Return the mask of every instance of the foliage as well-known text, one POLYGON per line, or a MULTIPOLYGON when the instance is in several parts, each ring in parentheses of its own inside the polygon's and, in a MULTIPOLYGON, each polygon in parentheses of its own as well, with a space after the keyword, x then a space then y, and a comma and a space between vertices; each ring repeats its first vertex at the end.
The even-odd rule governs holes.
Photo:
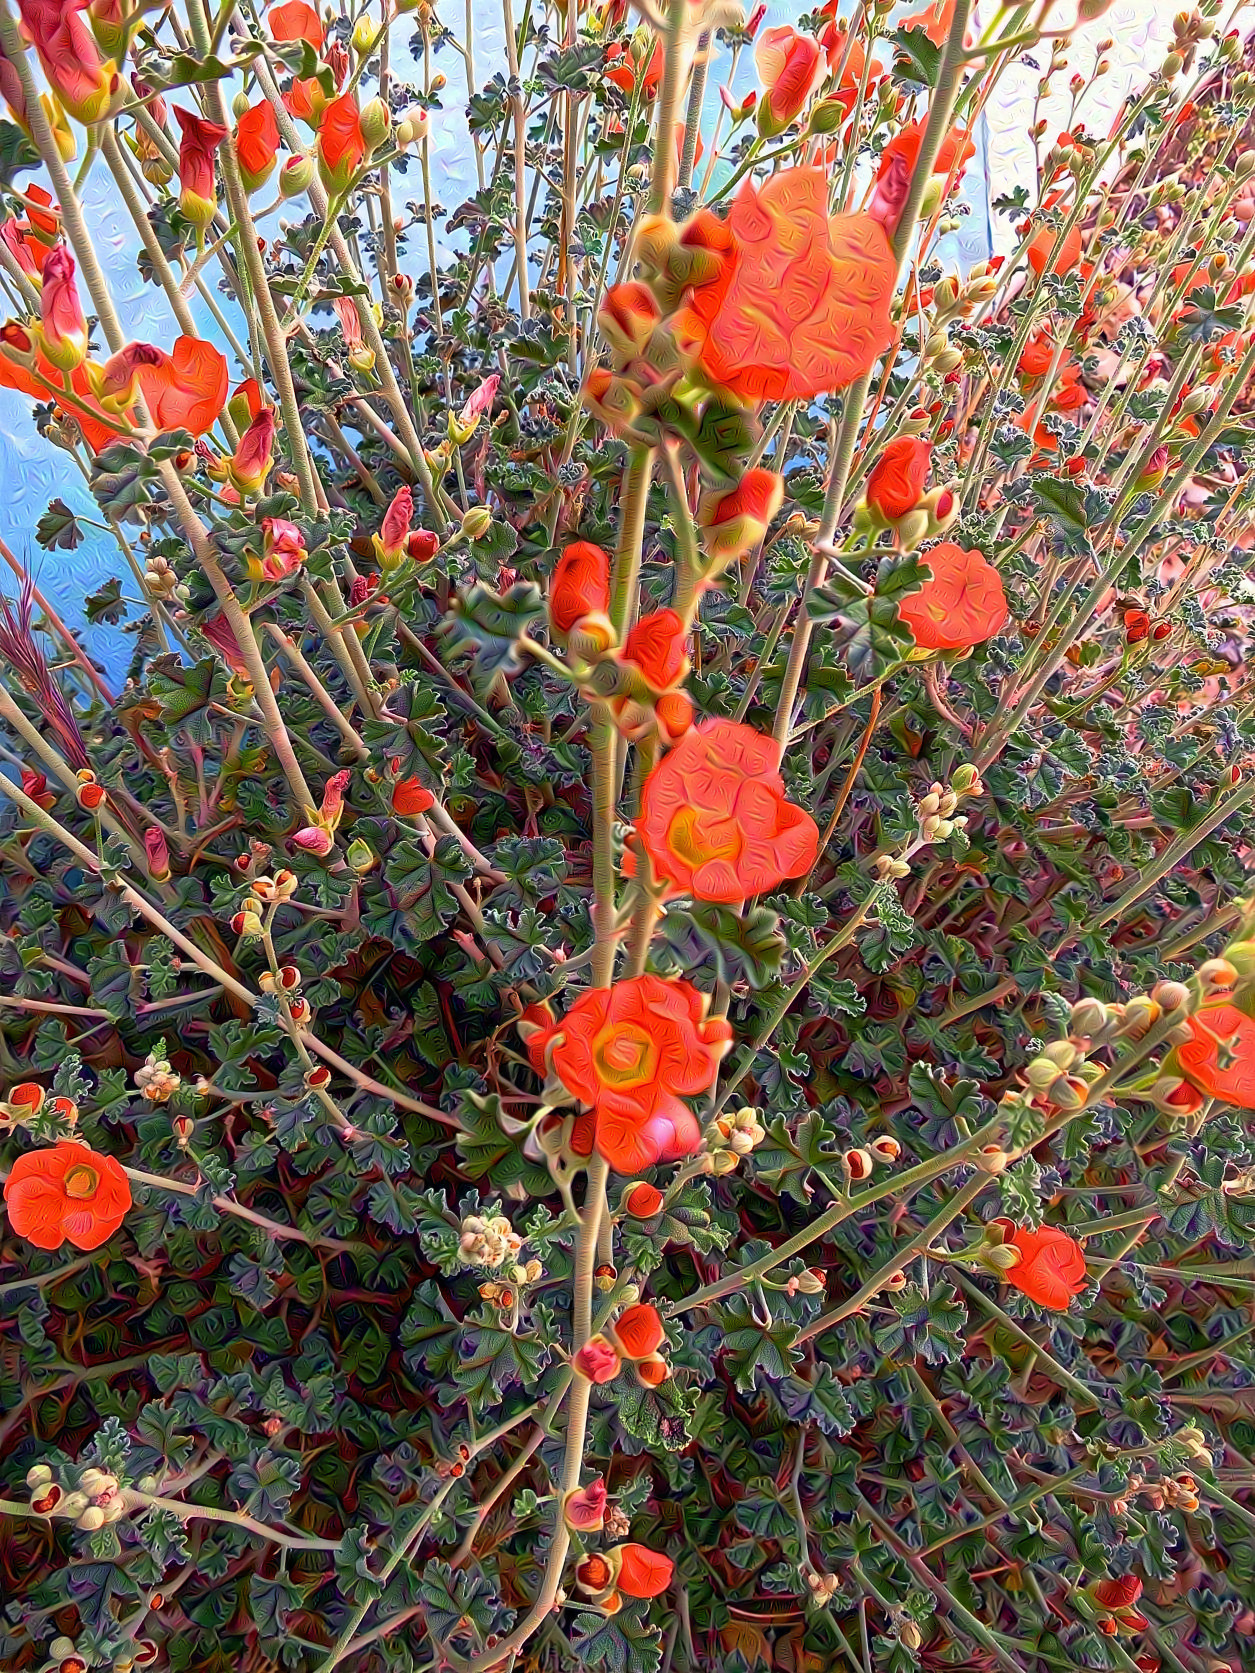
POLYGON ((781 34, 725 5, 506 8, 507 69, 486 75, 458 10, 115 8, 0 3, 5 326, 0 371, 95 500, 53 498, 32 533, 47 557, 111 539, 118 572, 84 603, 89 624, 123 622, 134 652, 118 692, 28 579, 0 616, 0 722, 12 786, 0 810, 0 1230, 0 1660, 13 1669, 606 1670, 1242 1668, 1255 1630, 1251 1263, 1255 1226, 1255 950, 1246 878, 1255 830, 1250 652, 1251 414, 1255 69, 1210 0, 1175 20, 1174 48, 1104 138, 1085 127, 1086 59, 1044 4, 1005 8, 965 50, 970 0, 918 10, 824 7, 781 34), (967 131, 1024 55, 1074 101, 1067 134, 1038 133, 1039 183, 996 202, 1013 253, 957 274, 947 254, 967 131), (106 172, 136 224, 136 269, 171 324, 160 345, 129 343, 79 193, 106 172), (462 203, 436 203, 436 135, 467 127, 477 186, 462 203), (743 297, 749 223, 782 260, 778 286, 743 297), (704 56, 712 44, 740 67, 715 116, 704 56))

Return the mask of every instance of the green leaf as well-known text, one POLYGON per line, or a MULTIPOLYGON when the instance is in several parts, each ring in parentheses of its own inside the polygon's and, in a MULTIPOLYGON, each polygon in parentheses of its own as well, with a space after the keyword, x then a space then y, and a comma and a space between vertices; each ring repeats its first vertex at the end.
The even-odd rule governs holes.
POLYGON ((663 936, 679 957, 682 968, 687 972, 700 963, 710 962, 718 979, 731 987, 743 981, 755 989, 761 989, 780 972, 785 946, 778 914, 762 903, 748 907, 742 915, 729 906, 700 901, 690 907, 669 909, 660 925, 663 936))
POLYGON ((516 582, 503 595, 478 582, 457 599, 442 627, 452 655, 470 653, 475 676, 482 686, 491 686, 518 672, 523 664, 517 641, 545 611, 539 587, 534 582, 516 582))
POLYGON ((571 1625, 571 1641, 577 1666, 602 1669, 607 1673, 657 1673, 662 1657, 662 1630, 649 1620, 649 1606, 647 1602, 631 1600, 612 1617, 586 1612, 577 1615, 571 1625))
MULTIPOLYGON (((47 550, 75 550, 85 538, 85 532, 75 513, 59 497, 52 500, 36 526, 35 538, 40 546, 47 550)), ((110 583, 117 586, 120 593, 120 583, 110 583)))
POLYGON ((898 604, 902 598, 919 590, 931 572, 926 569, 926 561, 907 555, 883 558, 878 566, 874 588, 869 593, 840 575, 807 596, 807 611, 813 620, 833 624, 833 647, 844 650, 850 670, 861 681, 870 682, 880 678, 908 656, 915 643, 910 627, 899 617, 898 604))
POLYGON ((892 1359, 911 1361, 920 1358, 928 1365, 938 1365, 961 1359, 965 1349, 962 1330, 967 1318, 966 1307, 949 1284, 942 1284, 926 1296, 918 1285, 910 1285, 887 1297, 897 1317, 877 1320, 873 1327, 873 1336, 879 1349, 892 1359))
POLYGON ((553 1190, 553 1182, 546 1167, 525 1157, 520 1138, 508 1134, 502 1126, 503 1114, 500 1097, 495 1094, 483 1095, 466 1088, 462 1093, 459 1115, 464 1129, 457 1134, 457 1148, 462 1160, 462 1171, 473 1180, 488 1178, 494 1187, 504 1191, 517 1184, 531 1197, 544 1197, 553 1190))
POLYGON ((746 1394, 753 1392, 761 1380, 776 1382, 791 1375, 801 1357, 801 1351, 792 1348, 800 1328, 786 1319, 773 1317, 770 1324, 762 1324, 753 1313, 748 1297, 735 1293, 724 1307, 715 1310, 724 1330, 723 1357, 739 1391, 746 1394))
POLYGON ((894 78, 911 86, 933 89, 936 85, 940 71, 942 48, 934 42, 922 26, 901 27, 885 38, 894 51, 894 78))
POLYGON ((87 596, 84 601, 84 611, 87 621, 93 625, 107 624, 115 625, 123 619, 126 607, 123 601, 121 580, 112 577, 103 586, 87 596))

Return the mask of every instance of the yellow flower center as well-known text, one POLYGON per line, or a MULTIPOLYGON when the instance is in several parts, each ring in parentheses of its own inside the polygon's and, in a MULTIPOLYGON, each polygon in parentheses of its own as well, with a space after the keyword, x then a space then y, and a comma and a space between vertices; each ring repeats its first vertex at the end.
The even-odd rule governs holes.
POLYGON ((99 1175, 95 1169, 86 1165, 77 1165, 69 1170, 64 1178, 63 1187, 66 1196, 73 1200, 86 1200, 95 1196, 99 1186, 99 1175))
POLYGON ((610 1088, 625 1090, 648 1083, 654 1078, 657 1054, 652 1040, 643 1028, 636 1024, 615 1024, 603 1030, 594 1043, 594 1058, 599 1079, 610 1088))
POLYGON ((695 870, 714 860, 734 860, 739 853, 740 843, 736 829, 729 829, 721 836, 716 837, 701 829, 699 809, 685 806, 676 813, 668 830, 667 841, 672 852, 689 867, 695 870))

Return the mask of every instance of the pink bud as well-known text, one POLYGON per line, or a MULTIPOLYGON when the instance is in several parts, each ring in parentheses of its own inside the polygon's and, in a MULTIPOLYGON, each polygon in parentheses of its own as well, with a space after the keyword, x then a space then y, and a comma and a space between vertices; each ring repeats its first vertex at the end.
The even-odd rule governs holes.
POLYGON ((599 1476, 584 1487, 569 1492, 563 1500, 563 1515, 568 1527, 573 1530, 586 1533, 600 1531, 604 1525, 605 1512, 608 1495, 604 1480, 599 1476))
POLYGON ((170 876, 170 866, 168 846, 164 835, 159 829, 149 827, 144 833, 144 846, 150 875, 156 883, 165 881, 170 876))
POLYGON ((618 1374, 621 1364, 619 1353, 604 1335, 599 1334, 594 1336, 572 1357, 572 1365, 577 1372, 594 1384, 603 1384, 612 1380, 618 1374))
POLYGON ((306 826, 295 832, 291 839, 292 843, 302 850, 321 857, 329 853, 334 845, 334 839, 331 833, 317 826, 306 826))

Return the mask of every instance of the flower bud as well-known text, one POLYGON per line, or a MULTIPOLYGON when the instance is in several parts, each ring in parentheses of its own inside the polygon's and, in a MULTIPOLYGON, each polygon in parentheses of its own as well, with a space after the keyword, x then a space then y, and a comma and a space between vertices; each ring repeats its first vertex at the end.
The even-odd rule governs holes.
POLYGON ((359 838, 354 838, 348 845, 346 851, 346 860, 350 868, 360 875, 366 874, 378 864, 378 857, 366 842, 359 838))
POLYGON ((660 1212, 664 1200, 663 1193, 655 1186, 645 1181, 639 1181, 626 1190, 622 1199, 622 1209, 637 1219, 651 1219, 660 1212))
POLYGON ((278 180, 280 194, 286 201, 304 194, 308 191, 314 177, 314 164, 312 159, 306 156, 294 156, 285 160, 280 170, 278 180))
POLYGON ((1190 1001, 1190 991, 1186 984, 1177 981, 1163 980, 1156 984, 1151 993, 1151 999, 1160 1006, 1164 1012, 1171 1012, 1183 1009, 1190 1001))
POLYGON ((963 764, 951 774, 950 783, 952 789, 957 796, 981 794, 983 786, 978 769, 973 764, 963 764))
POLYGON ((874 1160, 870 1151, 862 1147, 845 1152, 842 1159, 846 1173, 852 1181, 861 1181, 870 1177, 874 1167, 874 1160))
POLYGON ((1071 1008, 1069 1019, 1069 1027, 1075 1036, 1086 1038, 1101 1036, 1107 1028, 1109 1020, 1108 1009, 1101 1000, 1090 996, 1076 1002, 1071 1008))
POLYGON ((478 541, 485 538, 493 526, 492 512, 486 507, 479 506, 471 508, 463 514, 461 521, 461 531, 472 541, 478 541))

